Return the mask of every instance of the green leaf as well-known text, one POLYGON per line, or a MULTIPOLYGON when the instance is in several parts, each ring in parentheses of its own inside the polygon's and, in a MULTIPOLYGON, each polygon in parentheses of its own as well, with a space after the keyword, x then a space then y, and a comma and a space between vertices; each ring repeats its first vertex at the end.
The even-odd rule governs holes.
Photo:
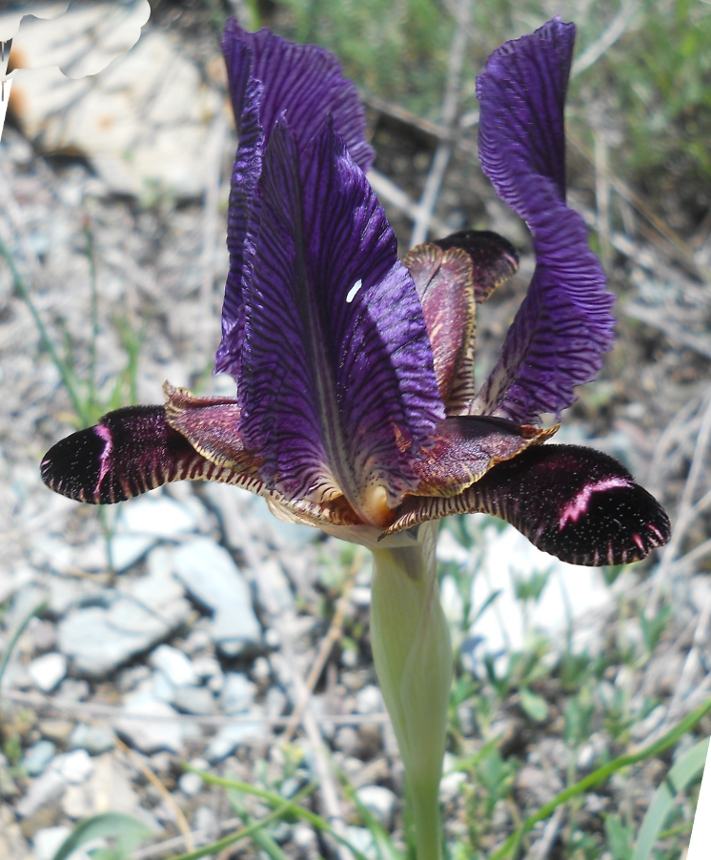
POLYGON ((640 828, 635 845, 632 860, 648 860, 652 855, 652 850, 663 828, 669 813, 674 805, 677 795, 702 775, 708 751, 709 739, 707 738, 698 743, 684 754, 673 766, 665 779, 657 789, 640 828))
POLYGON ((536 722, 542 722, 546 720, 548 716, 548 709, 547 704, 542 697, 534 693, 525 687, 521 687, 519 691, 522 708, 528 717, 536 722))
POLYGON ((621 818, 616 815, 608 815, 605 819, 605 833, 607 838, 608 846, 614 860, 630 860, 631 852, 631 844, 633 833, 633 825, 627 825, 623 824, 621 818))
POLYGON ((103 813, 87 819, 77 824, 55 854, 52 860, 65 860, 76 850, 87 843, 100 838, 116 838, 116 845, 113 856, 117 858, 126 858, 138 843, 152 834, 151 830, 142 822, 130 816, 118 813, 103 813))

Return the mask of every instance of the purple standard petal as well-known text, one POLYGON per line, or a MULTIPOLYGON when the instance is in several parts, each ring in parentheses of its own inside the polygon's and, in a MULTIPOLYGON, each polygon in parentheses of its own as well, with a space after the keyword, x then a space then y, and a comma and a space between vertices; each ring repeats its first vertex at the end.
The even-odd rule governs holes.
POLYGON ((365 171, 370 167, 375 153, 365 140, 365 115, 354 85, 343 77, 341 67, 335 58, 321 47, 294 45, 266 30, 250 34, 240 28, 235 19, 230 19, 225 28, 223 46, 239 140, 239 144, 232 175, 228 217, 228 246, 230 261, 222 318, 222 338, 216 357, 216 370, 238 376, 244 329, 243 283, 250 278, 254 236, 259 224, 260 200, 258 185, 264 150, 277 120, 284 112, 301 151, 317 133, 327 116, 331 117, 335 128, 343 138, 355 162, 365 171))
POLYGON ((506 44, 493 53, 477 83, 477 94, 481 104, 479 148, 482 167, 502 199, 526 221, 533 235, 537 266, 529 291, 507 335, 498 364, 479 393, 475 404, 477 412, 505 417, 520 423, 534 423, 544 411, 559 414, 575 400, 574 387, 594 378, 602 366, 602 356, 612 348, 614 320, 610 312, 614 299, 606 290, 605 274, 597 258, 588 247, 586 228, 581 217, 565 205, 564 106, 576 28, 555 18, 535 33, 506 44))
POLYGON ((242 369, 238 382, 238 395, 242 411, 241 430, 246 447, 266 458, 260 473, 264 481, 290 499, 310 499, 319 503, 342 493, 363 520, 380 526, 415 480, 410 462, 445 412, 438 392, 424 319, 412 278, 396 257, 396 239, 369 184, 329 122, 303 152, 286 122, 278 123, 265 154, 262 184, 263 202, 252 281, 245 289, 246 319, 242 369))

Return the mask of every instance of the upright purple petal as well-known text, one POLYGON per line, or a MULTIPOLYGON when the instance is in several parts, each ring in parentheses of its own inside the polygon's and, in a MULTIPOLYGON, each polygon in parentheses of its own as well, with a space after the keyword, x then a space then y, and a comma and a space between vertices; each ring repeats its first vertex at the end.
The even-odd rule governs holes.
POLYGON ((397 261, 395 237, 368 182, 329 122, 303 151, 286 121, 278 122, 265 153, 262 182, 263 202, 251 284, 245 285, 246 324, 242 368, 237 386, 242 413, 241 431, 247 447, 265 457, 261 478, 288 498, 323 500, 341 493, 366 521, 378 523, 415 482, 410 463, 444 413, 434 374, 432 353, 414 283, 406 269, 397 261))
POLYGON ((602 367, 602 356, 612 348, 614 320, 610 312, 614 299, 606 290, 605 276, 598 259, 588 247, 586 228, 581 217, 565 205, 564 106, 576 28, 555 18, 535 33, 506 44, 493 53, 477 83, 477 94, 481 104, 479 147, 482 166, 502 199, 526 221, 533 235, 537 266, 529 291, 506 338, 498 364, 479 393, 474 407, 481 413, 502 416, 521 423, 535 422, 544 411, 559 414, 575 400, 575 387, 593 379, 602 367))
POLYGON ((243 284, 250 279, 254 240, 259 223, 261 202, 258 186, 264 150, 277 120, 284 112, 301 151, 318 132, 326 117, 331 116, 335 128, 344 139, 353 159, 365 171, 370 167, 374 153, 365 138, 365 116, 354 85, 343 77, 340 65, 332 55, 319 47, 295 45, 265 30, 253 34, 242 30, 234 19, 229 19, 223 38, 223 46, 239 140, 239 145, 233 170, 229 205, 227 242, 230 255, 230 266, 226 286, 222 320, 222 338, 216 357, 216 370, 238 376, 244 330, 243 284))

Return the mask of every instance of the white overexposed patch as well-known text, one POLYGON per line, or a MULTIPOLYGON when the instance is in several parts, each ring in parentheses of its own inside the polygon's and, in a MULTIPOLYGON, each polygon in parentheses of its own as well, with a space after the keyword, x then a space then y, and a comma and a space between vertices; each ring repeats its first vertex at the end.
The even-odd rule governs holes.
POLYGON ((351 288, 348 293, 346 297, 346 302, 351 303, 355 297, 362 286, 362 279, 358 279, 351 288))
MULTIPOLYGON (((520 533, 509 525, 501 531, 492 526, 482 529, 482 543, 472 551, 480 560, 472 588, 473 617, 482 608, 492 593, 501 592, 469 629, 469 635, 482 638, 477 650, 477 660, 485 653, 496 655, 506 651, 520 650, 529 635, 536 629, 554 637, 565 634, 570 619, 579 619, 590 611, 600 608, 613 600, 613 593, 606 585, 599 569, 567 564, 536 548, 520 533), (529 600, 526 609, 515 594, 515 580, 526 580, 549 571, 548 581, 536 602, 529 600)), ((442 591, 448 617, 456 617, 459 609, 450 583, 443 582, 442 591)), ((574 624, 575 638, 574 651, 584 645, 585 633, 574 624)), ((452 555, 445 540, 442 554, 438 549, 439 560, 452 555)))

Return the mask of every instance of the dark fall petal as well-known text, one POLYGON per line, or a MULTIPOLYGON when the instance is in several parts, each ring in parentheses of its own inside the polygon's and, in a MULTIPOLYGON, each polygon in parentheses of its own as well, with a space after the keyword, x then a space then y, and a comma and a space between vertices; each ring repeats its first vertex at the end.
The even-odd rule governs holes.
POLYGON ((284 113, 301 150, 316 135, 327 116, 331 117, 335 128, 343 138, 355 162, 365 171, 370 167, 375 153, 365 139, 365 115, 354 85, 343 77, 340 65, 330 53, 316 46, 293 44, 265 30, 250 34, 241 29, 234 18, 227 22, 222 42, 239 139, 239 145, 233 170, 228 215, 228 245, 230 264, 226 287, 222 322, 223 334, 216 358, 216 371, 238 375, 244 327, 243 283, 251 277, 251 259, 254 239, 259 221, 260 200, 257 185, 262 166, 262 156, 276 121, 284 113))
POLYGON ((415 464, 414 469, 420 481, 413 495, 453 497, 479 480, 498 463, 514 458, 531 445, 540 443, 554 434, 558 428, 542 429, 528 425, 521 426, 502 419, 474 416, 449 417, 439 424, 432 435, 433 445, 425 451, 415 464))
POLYGON ((540 445, 529 448, 513 459, 496 466, 460 495, 450 499, 407 499, 401 507, 398 518, 385 534, 394 533, 430 519, 457 513, 484 512, 501 517, 517 528, 537 547, 569 563, 583 565, 621 564, 641 560, 654 548, 664 545, 670 538, 670 525, 667 515, 657 501, 634 481, 629 472, 613 458, 592 449, 574 446, 540 445))
POLYGON ((198 453, 182 435, 169 426, 162 406, 134 406, 117 410, 104 416, 98 425, 73 434, 54 445, 43 459, 40 467, 42 479, 53 490, 78 501, 99 504, 108 504, 126 500, 167 483, 180 480, 213 481, 237 484, 258 493, 262 483, 252 475, 238 473, 232 469, 214 464, 198 453))
POLYGON ((274 131, 265 156, 263 179, 263 206, 252 282, 245 292, 247 320, 242 371, 238 383, 238 398, 243 411, 241 429, 246 446, 266 457, 261 477, 285 496, 320 502, 342 492, 364 520, 379 524, 414 481, 410 464, 412 452, 425 443, 436 422, 445 416, 434 376, 432 353, 414 283, 406 269, 397 261, 395 237, 368 182, 328 123, 302 154, 289 128, 280 122, 274 131))
POLYGON ((412 249, 402 261, 413 277, 421 304, 432 348, 438 387, 448 415, 466 414, 475 396, 474 366, 476 333, 476 302, 484 302, 496 287, 508 280, 515 273, 518 263, 516 251, 510 243, 492 232, 462 231, 437 242, 420 245, 412 249))
POLYGON ((533 34, 505 44, 490 56, 485 72, 477 79, 477 94, 481 104, 479 147, 482 167, 503 200, 526 221, 533 235, 537 264, 532 284, 506 337, 499 362, 477 397, 475 408, 478 413, 499 415, 521 423, 534 423, 543 412, 559 413, 575 400, 575 387, 593 379, 602 365, 602 356, 612 348, 614 320, 610 312, 614 299, 605 289, 605 275, 597 258, 588 247, 585 224, 580 216, 565 205, 565 167, 564 106, 576 28, 556 18, 533 34))

